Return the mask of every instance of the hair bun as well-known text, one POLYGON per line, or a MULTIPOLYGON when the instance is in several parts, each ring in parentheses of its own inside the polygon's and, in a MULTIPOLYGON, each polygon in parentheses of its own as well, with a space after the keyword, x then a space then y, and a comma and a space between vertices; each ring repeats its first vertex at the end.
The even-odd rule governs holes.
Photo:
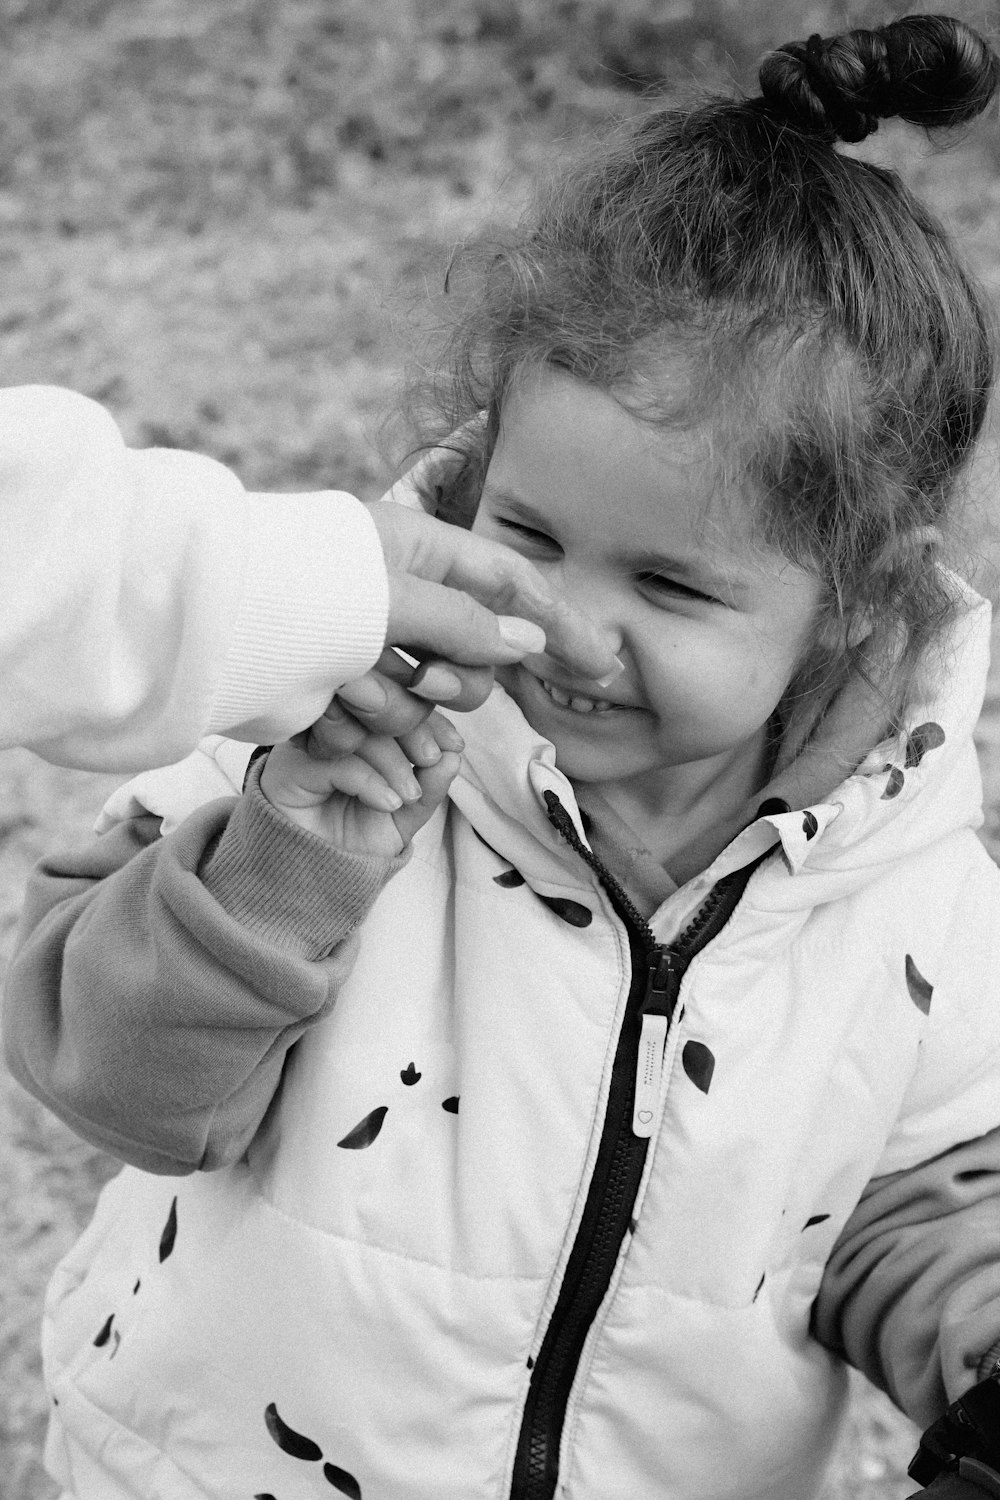
POLYGON ((831 140, 860 141, 877 128, 878 119, 898 117, 926 127, 941 127, 967 122, 986 109, 1000 82, 1000 60, 979 34, 954 17, 915 14, 872 30, 853 30, 826 40, 814 34, 808 41, 788 43, 764 59, 759 76, 762 95, 770 113, 802 129, 831 140))

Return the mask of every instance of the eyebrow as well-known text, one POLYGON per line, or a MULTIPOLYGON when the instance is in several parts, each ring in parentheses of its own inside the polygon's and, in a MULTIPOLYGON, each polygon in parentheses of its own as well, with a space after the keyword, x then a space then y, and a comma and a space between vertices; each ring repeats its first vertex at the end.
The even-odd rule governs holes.
MULTIPOLYGON (((620 561, 632 571, 654 574, 663 573, 705 591, 724 591, 744 593, 751 587, 751 579, 746 572, 738 568, 722 571, 714 570, 707 561, 697 560, 693 561, 680 556, 670 556, 652 551, 619 553, 620 561)), ((550 520, 534 510, 532 506, 508 490, 489 485, 484 487, 482 497, 503 505, 518 519, 543 532, 551 527, 550 520)))

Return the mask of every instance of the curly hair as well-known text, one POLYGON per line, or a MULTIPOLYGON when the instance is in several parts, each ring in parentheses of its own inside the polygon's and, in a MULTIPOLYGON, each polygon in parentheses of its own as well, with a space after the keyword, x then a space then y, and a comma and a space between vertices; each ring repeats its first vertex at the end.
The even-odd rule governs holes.
POLYGON ((438 515, 470 525, 509 391, 529 366, 550 365, 609 392, 644 421, 709 429, 721 472, 753 497, 757 535, 823 580, 825 601, 813 643, 784 705, 804 738, 850 673, 877 664, 890 720, 902 713, 922 659, 959 608, 936 544, 949 526, 959 479, 982 428, 994 376, 993 336, 984 300, 941 225, 892 172, 836 151, 837 140, 859 140, 889 115, 932 126, 959 124, 985 109, 1000 80, 999 59, 976 33, 952 18, 931 16, 782 47, 761 65, 759 98, 712 97, 688 109, 654 109, 547 184, 508 242, 465 246, 462 255, 476 270, 475 288, 448 344, 429 443, 460 427, 460 461, 432 499, 438 515))

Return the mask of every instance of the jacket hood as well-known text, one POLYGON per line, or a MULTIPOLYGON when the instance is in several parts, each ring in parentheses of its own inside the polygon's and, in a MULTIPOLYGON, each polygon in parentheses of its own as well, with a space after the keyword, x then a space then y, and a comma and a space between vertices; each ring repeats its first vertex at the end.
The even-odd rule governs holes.
MULTIPOLYGON (((849 685, 832 707, 816 736, 754 799, 743 830, 691 885, 700 890, 779 843, 792 881, 782 883, 789 906, 810 906, 838 898, 876 878, 886 867, 963 829, 974 830, 982 824, 982 785, 973 734, 984 696, 990 649, 990 605, 963 584, 964 608, 922 673, 929 686, 908 711, 900 733, 877 739, 874 698, 863 685, 849 685)), ((528 879, 590 886, 590 873, 549 822, 543 793, 555 791, 585 843, 586 837, 572 785, 558 767, 554 745, 530 726, 513 700, 498 686, 482 707, 455 720, 466 744, 462 768, 450 795, 480 833, 528 879)))

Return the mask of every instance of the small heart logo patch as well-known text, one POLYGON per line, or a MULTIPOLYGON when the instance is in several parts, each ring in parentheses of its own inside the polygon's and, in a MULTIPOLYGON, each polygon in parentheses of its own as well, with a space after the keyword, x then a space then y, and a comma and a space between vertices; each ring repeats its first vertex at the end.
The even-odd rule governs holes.
POLYGON ((640 1110, 637 1117, 640 1123, 646 1124, 652 1120, 653 1115, 651 1110, 645 1109, 647 1110, 640 1110))

